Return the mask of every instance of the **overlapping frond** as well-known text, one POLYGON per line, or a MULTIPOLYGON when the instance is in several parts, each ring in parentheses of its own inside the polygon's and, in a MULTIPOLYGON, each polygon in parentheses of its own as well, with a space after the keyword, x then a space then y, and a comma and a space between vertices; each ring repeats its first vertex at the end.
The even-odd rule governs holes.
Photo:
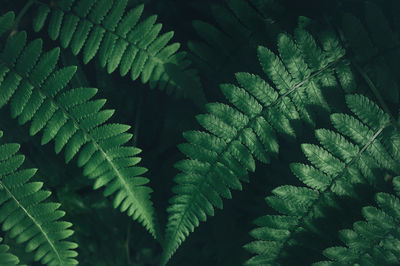
POLYGON ((253 230, 251 234, 256 240, 246 245, 245 248, 256 255, 245 263, 248 265, 274 265, 287 256, 287 248, 301 244, 307 246, 307 243, 296 243, 295 238, 305 231, 320 233, 313 225, 314 220, 325 216, 324 207, 337 207, 334 196, 346 196, 352 198, 362 198, 355 189, 356 184, 367 184, 376 188, 382 186, 383 180, 375 174, 377 169, 398 175, 400 172, 398 150, 400 146, 398 141, 399 133, 389 115, 385 113, 374 103, 363 95, 347 95, 346 100, 347 104, 356 117, 345 114, 331 114, 331 120, 338 133, 332 130, 322 129, 316 130, 316 136, 320 143, 320 146, 312 144, 302 144, 302 150, 312 165, 297 163, 292 164, 291 169, 300 181, 304 183, 307 187, 281 186, 271 191, 274 195, 266 198, 267 203, 274 209, 284 215, 267 215, 257 219, 256 224, 260 227, 253 230))
POLYGON ((42 42, 40 38, 27 44, 25 32, 19 32, 7 40, 4 50, 0 53, 0 108, 9 102, 12 117, 17 118, 20 125, 31 121, 29 134, 34 135, 42 131, 42 145, 54 140, 56 154, 65 149, 66 163, 76 156, 78 165, 83 168, 83 173, 91 179, 95 179, 94 188, 106 187, 104 192, 106 196, 115 195, 114 206, 140 222, 157 238, 153 207, 150 198, 151 189, 146 184, 150 181, 142 176, 148 169, 137 166, 141 158, 136 156, 140 153, 140 149, 127 144, 133 134, 127 133, 129 126, 122 124, 107 122, 113 114, 115 110, 102 110, 106 99, 93 99, 97 92, 96 88, 69 88, 68 84, 76 70, 75 65, 59 69, 56 68, 60 50, 56 48, 46 53, 42 53, 42 42))
POLYGON ((351 14, 346 14, 343 19, 341 28, 344 36, 344 41, 353 55, 353 63, 356 65, 369 76, 379 91, 385 101, 395 103, 399 102, 399 84, 400 79, 398 74, 400 70, 400 41, 397 34, 395 34, 390 25, 389 18, 383 12, 379 6, 371 2, 365 2, 364 15, 362 20, 351 14))
POLYGON ((181 44, 177 43, 168 44, 174 35, 172 31, 161 34, 162 24, 156 22, 157 16, 153 15, 140 21, 144 6, 140 5, 131 10, 126 10, 128 0, 62 0, 50 5, 41 5, 34 21, 34 30, 39 32, 44 26, 47 18, 49 17, 48 30, 51 40, 59 39, 62 47, 70 47, 74 55, 82 52, 85 65, 97 55, 101 66, 107 68, 108 73, 112 73, 119 67, 121 77, 129 74, 133 81, 140 77, 143 83, 149 82, 151 89, 156 87, 169 93, 175 92, 179 96, 197 97, 197 101, 204 100, 198 97, 202 96, 201 87, 196 71, 190 68, 190 63, 184 52, 178 52, 181 44))
POLYGON ((264 45, 275 42, 277 36, 281 31, 275 20, 278 16, 280 21, 283 19, 284 9, 277 1, 273 0, 268 1, 246 0, 226 0, 224 4, 216 2, 210 6, 210 10, 214 18, 215 24, 195 19, 192 23, 194 29, 203 41, 192 40, 188 42, 188 46, 192 53, 193 62, 198 66, 202 73, 206 73, 205 78, 219 83, 223 80, 231 79, 233 73, 246 69, 249 73, 257 70, 254 64, 255 57, 254 50, 260 45, 264 45))
MULTIPOLYGON (((0 261, 4 266, 11 266, 16 265, 20 262, 19 261, 18 257, 14 255, 9 252, 9 246, 5 244, 0 244, 0 261)), ((2 237, 1 239, 0 237, 0 243, 3 241, 2 237)))
MULTIPOLYGON (((73 232, 71 223, 58 220, 65 215, 64 211, 59 210, 60 204, 51 202, 44 201, 50 196, 51 192, 42 189, 43 182, 28 182, 36 173, 37 169, 20 169, 24 161, 24 156, 18 153, 20 145, 15 143, 7 143, 0 145, 0 221, 3 231, 9 231, 10 237, 15 238, 17 243, 26 243, 26 252, 35 252, 34 259, 48 265, 75 265, 79 262, 74 258, 78 255, 75 250, 78 244, 65 240, 74 233, 73 232)), ((19 261, 14 256, 6 253, 0 253, 0 259, 1 265, 17 263, 19 261)), ((4 245, 0 245, 0 250, 5 252, 8 248, 4 245)))
MULTIPOLYGON (((400 226, 400 190, 397 190, 397 196, 392 194, 380 192, 376 194, 375 199, 379 208, 372 206, 367 206, 362 209, 362 213, 366 220, 354 222, 353 229, 345 229, 340 231, 339 235, 341 239, 347 247, 340 246, 332 247, 325 249, 323 253, 330 261, 323 261, 312 264, 316 266, 331 265, 339 264, 344 265, 362 264, 360 265, 396 265, 400 264, 400 234, 399 230, 400 226)), ((400 188, 400 177, 395 177, 393 181, 394 187, 400 188)))
POLYGON ((174 165, 182 172, 174 178, 178 184, 172 189, 175 194, 170 200, 169 215, 162 264, 166 264, 175 251, 190 233, 199 225, 199 221, 205 221, 208 215, 213 215, 215 207, 222 208, 222 198, 231 198, 230 189, 242 189, 241 181, 248 181, 248 171, 255 171, 255 159, 265 163, 270 163, 270 158, 278 154, 277 132, 295 137, 291 122, 302 119, 307 123, 314 124, 306 104, 312 102, 322 108, 330 109, 321 95, 322 88, 330 81, 330 86, 339 87, 334 76, 335 67, 342 64, 344 52, 340 47, 336 39, 324 38, 323 49, 319 47, 309 33, 300 29, 296 33, 296 42, 288 35, 280 35, 278 42, 279 56, 263 46, 258 48, 258 55, 261 66, 271 83, 256 75, 245 73, 236 73, 238 85, 228 84, 221 85, 221 89, 230 104, 211 103, 206 106, 209 113, 197 116, 197 120, 205 130, 184 132, 184 136, 188 142, 179 146, 180 150, 189 158, 174 165), (314 47, 313 53, 305 53, 304 47, 314 47))

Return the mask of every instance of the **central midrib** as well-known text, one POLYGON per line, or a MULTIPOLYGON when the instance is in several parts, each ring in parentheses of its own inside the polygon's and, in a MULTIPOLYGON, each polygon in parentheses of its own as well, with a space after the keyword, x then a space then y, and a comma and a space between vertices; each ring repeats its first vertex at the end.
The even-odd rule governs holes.
POLYGON ((61 265, 64 265, 63 260, 62 260, 58 251, 53 242, 48 236, 46 232, 44 231, 42 227, 36 220, 27 210, 18 200, 4 184, 1 180, 0 182, 0 185, 4 188, 9 195, 23 211, 32 221, 37 227, 43 235, 56 255, 61 265))

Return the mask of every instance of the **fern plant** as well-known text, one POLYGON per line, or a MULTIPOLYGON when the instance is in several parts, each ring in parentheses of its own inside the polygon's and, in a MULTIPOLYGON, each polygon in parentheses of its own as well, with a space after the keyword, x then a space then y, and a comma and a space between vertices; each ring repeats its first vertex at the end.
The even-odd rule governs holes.
POLYGON ((323 40, 324 51, 319 47, 309 33, 302 29, 296 29, 296 43, 286 34, 278 36, 279 57, 265 47, 258 47, 258 56, 264 71, 275 87, 258 76, 247 73, 237 73, 236 78, 239 86, 229 84, 221 85, 222 91, 233 107, 220 103, 213 103, 206 105, 209 113, 197 116, 197 120, 209 132, 190 131, 183 134, 189 143, 178 146, 190 159, 179 162, 174 166, 183 172, 174 178, 178 185, 173 189, 176 194, 171 200, 171 207, 167 210, 170 214, 167 229, 163 264, 167 261, 187 235, 199 225, 199 220, 205 222, 207 215, 214 215, 214 207, 222 208, 222 198, 231 198, 230 189, 242 189, 241 181, 248 181, 248 171, 255 171, 255 158, 264 163, 270 163, 270 158, 278 154, 277 131, 295 137, 294 130, 290 122, 302 119, 304 123, 314 125, 314 119, 309 106, 315 105, 327 110, 330 109, 321 92, 321 88, 331 86, 339 86, 333 75, 335 70, 340 77, 347 70, 343 59, 344 53, 337 40, 329 36, 323 40))
POLYGON ((0 221, 3 232, 0 239, 0 265, 169 265, 391 265, 399 263, 400 149, 399 98, 399 1, 370 0, 293 2, 280 0, 168 1, 138 0, 100 0, 18 1, 4 0, 0 9, 0 127, 5 133, 0 149, 0 221), (53 140, 55 146, 45 145, 53 140))

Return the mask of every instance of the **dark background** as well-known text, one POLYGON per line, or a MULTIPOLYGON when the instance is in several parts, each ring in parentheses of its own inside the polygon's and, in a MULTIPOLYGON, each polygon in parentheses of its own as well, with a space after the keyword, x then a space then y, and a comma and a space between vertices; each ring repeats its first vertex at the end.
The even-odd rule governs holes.
MULTIPOLYGON (((55 156, 52 144, 40 146, 40 136, 29 137, 27 126, 22 127, 9 117, 9 109, 0 109, 1 128, 6 129, 5 139, 22 144, 21 152, 27 156, 27 165, 39 168, 37 179, 43 180, 46 188, 53 192, 52 198, 62 203, 62 209, 67 212, 65 220, 73 222, 75 233, 72 239, 80 245, 78 249, 80 265, 155 265, 162 249, 137 222, 112 207, 112 200, 104 197, 101 190, 95 192, 91 187, 92 181, 83 176, 75 161, 66 165, 62 154, 55 156)), ((184 142, 182 132, 199 128, 194 116, 205 111, 186 99, 177 99, 157 90, 150 90, 147 84, 120 77, 117 72, 109 75, 94 60, 83 66, 80 54, 76 60, 67 48, 62 59, 66 65, 81 65, 78 77, 74 80, 75 84, 99 88, 99 97, 108 99, 105 108, 117 109, 113 120, 131 125, 135 136, 135 144, 143 150, 141 165, 149 169, 147 176, 151 181, 150 185, 154 190, 152 198, 162 225, 166 225, 168 200, 172 195, 173 178, 178 172, 172 165, 184 157, 177 148, 177 144, 184 142)), ((226 1, 198 0, 154 0, 140 1, 128 1, 132 7, 145 2, 145 15, 158 14, 158 22, 163 23, 163 32, 173 30, 175 34, 173 40, 182 43, 182 49, 188 51, 194 68, 198 69, 201 82, 208 102, 225 101, 218 87, 220 83, 234 82, 234 72, 244 71, 252 73, 261 73, 256 54, 256 46, 263 45, 275 49, 275 39, 277 31, 292 32, 297 25, 299 16, 307 16, 325 25, 333 24, 344 11, 359 14, 363 1, 359 0, 305 1, 257 1, 265 4, 265 10, 257 10, 267 26, 253 29, 250 40, 241 36, 230 36, 237 52, 226 56, 220 65, 210 65, 189 52, 190 42, 205 42, 191 24, 194 19, 217 25, 216 19, 211 10, 212 4, 227 9, 226 1)), ((232 200, 224 201, 224 211, 217 211, 215 217, 211 217, 191 234, 174 255, 169 265, 240 265, 252 256, 241 247, 252 240, 248 232, 255 227, 251 222, 257 217, 272 212, 263 200, 275 186, 286 184, 299 184, 287 166, 290 162, 305 161, 297 143, 292 143, 281 139, 280 155, 270 165, 256 164, 257 172, 250 175, 250 183, 244 185, 243 191, 234 191, 232 200)), ((29 40, 42 37, 47 50, 57 46, 59 41, 51 41, 45 31, 33 33, 31 23, 37 7, 33 5, 20 22, 19 29, 28 31, 29 40)), ((25 0, 1 0, 0 14, 13 9, 16 13, 23 7, 25 0)), ((28 265, 32 255, 24 253, 22 248, 12 250, 28 265)), ((375 1, 390 13, 389 1, 375 1)), ((303 135, 303 141, 314 142, 313 136, 303 135)), ((338 239, 332 238, 332 246, 340 243, 338 239)), ((216 57, 225 53, 215 48, 216 57)), ((229 29, 225 29, 226 34, 230 35, 229 29)), ((358 216, 349 211, 349 215, 358 216)))

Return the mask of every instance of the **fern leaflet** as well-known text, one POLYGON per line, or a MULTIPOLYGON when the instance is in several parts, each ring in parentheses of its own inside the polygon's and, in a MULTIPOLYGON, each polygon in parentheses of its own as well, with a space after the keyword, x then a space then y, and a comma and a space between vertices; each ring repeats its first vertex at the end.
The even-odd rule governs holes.
POLYGON ((2 35, 11 29, 14 23, 15 16, 13 12, 7 12, 7 13, 1 16, 0 19, 0 36, 2 35))

